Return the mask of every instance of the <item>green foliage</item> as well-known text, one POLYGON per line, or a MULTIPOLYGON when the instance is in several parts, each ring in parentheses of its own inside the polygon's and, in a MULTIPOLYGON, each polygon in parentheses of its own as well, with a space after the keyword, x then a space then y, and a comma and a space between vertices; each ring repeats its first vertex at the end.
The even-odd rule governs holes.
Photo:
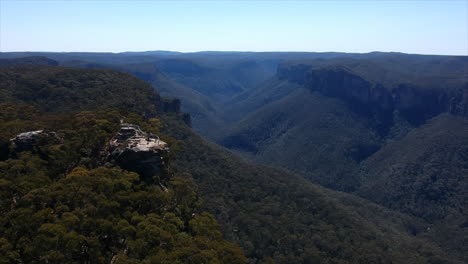
POLYGON ((108 70, 92 70, 62 67, 42 66, 20 66, 16 67, 0 67, 0 102, 13 101, 31 104, 44 111, 60 113, 90 109, 115 107, 148 116, 154 116, 160 103, 160 97, 149 85, 130 75, 108 70))
MULTIPOLYGON (((222 239, 222 233, 229 240, 243 246, 252 263, 458 263, 426 239, 441 238, 445 228, 433 228, 434 232, 415 238, 414 234, 428 227, 424 221, 395 213, 353 196, 326 190, 286 171, 251 164, 197 137, 174 115, 160 116, 157 111, 158 97, 147 85, 127 75, 108 70, 83 70, 59 67, 20 67, 0 69, 0 101, 10 103, 0 104, 0 146, 0 263, 247 263, 241 249, 222 239), (102 159, 101 151, 117 129, 120 119, 140 125, 143 130, 160 135, 170 146, 171 168, 175 176, 164 191, 159 187, 140 181, 138 175, 124 171, 102 159), (9 139, 18 133, 37 129, 55 131, 61 140, 46 136, 30 151, 20 152, 9 144, 9 139), (213 217, 203 211, 212 212, 221 225, 213 217)), ((315 156, 331 153, 324 161, 312 165, 323 165, 321 175, 331 176, 326 180, 332 184, 337 172, 350 181, 338 182, 338 186, 353 186, 357 174, 345 173, 354 171, 361 149, 376 143, 375 135, 367 130, 365 120, 355 119, 340 102, 307 97, 303 102, 314 103, 317 108, 309 105, 303 109, 293 100, 280 102, 278 106, 298 110, 301 116, 292 124, 280 113, 259 115, 266 122, 260 127, 268 132, 256 130, 253 122, 247 131, 253 131, 255 148, 260 149, 270 145, 272 139, 279 139, 271 155, 281 161, 290 155, 295 157, 293 168, 311 168, 293 148, 287 150, 281 146, 292 142, 298 130, 320 131, 311 143, 302 149, 315 156), (317 122, 300 122, 307 115, 318 117, 317 122), (332 135, 326 132, 336 130, 340 132, 332 135), (319 146, 325 138, 329 144, 319 146)), ((289 94, 298 88, 279 84, 267 104, 280 99, 276 92, 289 94)), ((452 221, 462 227, 467 225, 457 218, 452 221)), ((263 105, 255 102, 252 111, 263 105)), ((454 228, 446 234, 453 234, 460 229, 454 228)), ((295 100, 304 94, 293 93, 295 100)))
POLYGON ((0 104, 0 108, 10 110, 1 114, 0 127, 13 128, 2 131, 4 138, 12 138, 17 131, 16 127, 27 128, 33 127, 56 132, 60 140, 41 138, 30 151, 22 151, 10 146, 9 158, 0 162, 0 263, 201 263, 247 263, 242 250, 233 244, 225 241, 213 216, 199 210, 200 201, 194 184, 189 174, 171 179, 166 190, 141 180, 136 173, 124 171, 112 164, 106 164, 112 168, 102 166, 107 162, 100 157, 108 142, 118 129, 121 118, 141 125, 145 129, 159 134, 162 122, 154 117, 145 122, 141 116, 116 110, 87 111, 62 115, 49 114, 41 115, 35 108, 0 104), (27 111, 34 113, 34 121, 29 116, 27 111))
POLYGON ((431 223, 427 235, 436 241, 447 250, 458 253, 468 261, 466 254, 468 246, 464 241, 468 233, 466 218, 468 210, 468 203, 466 190, 468 190, 468 147, 468 121, 464 118, 443 114, 431 120, 426 124, 411 131, 403 138, 389 143, 363 163, 361 175, 363 184, 358 190, 359 195, 395 210, 420 217, 431 223))
POLYGON ((54 66, 58 65, 58 62, 56 61, 43 56, 31 56, 27 57, 12 59, 0 59, 0 66, 3 67, 8 66, 29 65, 54 65, 54 66))
POLYGON ((270 103, 244 118, 227 130, 225 137, 219 140, 222 145, 245 154, 262 163, 283 167, 300 174, 313 182, 327 187, 344 191, 353 191, 360 182, 355 173, 359 167, 359 162, 368 156, 380 146, 381 142, 376 133, 368 128, 368 121, 358 115, 354 114, 346 104, 337 99, 329 98, 289 84, 296 89, 280 100, 270 103))
POLYGON ((176 138, 183 139, 181 150, 173 161, 176 176, 190 171, 199 187, 199 191, 204 201, 203 208, 214 213, 221 225, 223 232, 229 240, 239 243, 246 251, 247 256, 256 263, 418 263, 426 263, 440 258, 445 263, 453 262, 442 252, 427 241, 417 239, 406 232, 413 226, 420 228, 423 224, 412 218, 391 212, 386 209, 349 195, 344 198, 342 194, 321 188, 287 171, 252 164, 242 160, 225 150, 207 142, 195 135, 174 118, 168 116, 162 119, 169 125, 163 130, 176 138))
MULTIPOLYGON (((83 263, 87 261, 93 263, 108 262, 120 254, 122 258, 147 263, 205 263, 205 259, 217 263, 229 263, 223 260, 230 259, 236 261, 230 263, 246 263, 241 250, 224 240, 213 217, 205 212, 201 216, 194 213, 195 207, 190 208, 195 216, 179 214, 180 208, 190 207, 194 195, 181 193, 176 190, 165 192, 154 186, 146 186, 142 183, 138 183, 138 175, 115 169, 100 167, 92 170, 77 167, 64 178, 31 190, 25 195, 16 194, 18 201, 10 205, 12 209, 4 210, 0 222, 3 227, 0 233, 2 237, 2 250, 9 250, 5 257, 19 259, 27 263, 83 263), (211 254, 203 256, 205 250, 211 254)), ((27 180, 36 178, 34 174, 29 176, 27 180)))
POLYGON ((182 110, 191 114, 194 129, 205 136, 213 137, 219 134, 211 128, 223 126, 224 122, 222 115, 226 105, 222 103, 232 96, 248 90, 274 73, 274 68, 266 66, 274 62, 262 62, 252 59, 246 59, 237 57, 211 60, 206 58, 184 58, 174 59, 162 59, 149 62, 139 59, 137 63, 126 64, 88 63, 81 61, 66 61, 65 65, 90 68, 107 68, 127 72, 143 80, 148 82, 164 96, 182 99, 182 110))
POLYGON ((422 89, 428 89, 445 90, 449 88, 458 87, 465 84, 468 70, 468 64, 465 56, 444 56, 414 55, 399 53, 381 53, 379 54, 369 54, 360 57, 348 58, 343 57, 327 59, 301 60, 285 62, 281 67, 287 68, 299 64, 310 66, 317 68, 324 67, 333 67, 339 65, 351 70, 364 78, 373 82, 383 84, 386 88, 391 89, 400 84, 405 83, 415 85, 422 89))

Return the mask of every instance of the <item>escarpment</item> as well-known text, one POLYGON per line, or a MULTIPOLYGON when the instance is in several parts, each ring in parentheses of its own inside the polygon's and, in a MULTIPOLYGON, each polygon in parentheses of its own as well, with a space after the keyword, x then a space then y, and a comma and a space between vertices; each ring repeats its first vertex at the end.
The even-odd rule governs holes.
POLYGON ((453 95, 450 97, 449 102, 449 107, 450 105, 449 111, 450 113, 461 116, 468 117, 468 82, 464 87, 453 91, 453 95))
POLYGON ((448 88, 443 87, 425 86, 424 82, 418 83, 401 83, 394 85, 384 84, 366 79, 345 66, 337 66, 315 67, 304 64, 294 64, 290 65, 283 65, 278 68, 277 75, 279 79, 303 85, 311 91, 327 96, 341 99, 349 103, 350 107, 358 113, 373 117, 379 123, 379 132, 384 132, 393 124, 395 113, 413 125, 420 125, 430 118, 444 112, 462 116, 468 118, 468 85, 448 88))

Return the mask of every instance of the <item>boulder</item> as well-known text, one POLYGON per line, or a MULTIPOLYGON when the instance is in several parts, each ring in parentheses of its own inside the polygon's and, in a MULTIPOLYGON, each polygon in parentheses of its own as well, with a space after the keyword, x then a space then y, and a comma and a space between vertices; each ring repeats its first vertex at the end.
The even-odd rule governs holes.
POLYGON ((63 140, 54 132, 47 132, 43 130, 34 130, 36 131, 32 131, 24 132, 19 134, 15 137, 9 140, 14 144, 15 151, 26 151, 31 150, 36 146, 40 144, 41 139, 45 140, 47 139, 51 139, 55 141, 61 142, 63 140))

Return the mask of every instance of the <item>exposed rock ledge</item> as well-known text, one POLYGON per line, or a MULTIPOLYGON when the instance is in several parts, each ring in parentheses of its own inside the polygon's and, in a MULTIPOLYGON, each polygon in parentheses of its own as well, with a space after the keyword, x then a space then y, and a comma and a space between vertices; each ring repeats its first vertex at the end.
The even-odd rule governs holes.
POLYGON ((9 140, 15 145, 16 150, 18 151, 22 151, 31 150, 36 146, 38 145, 41 138, 45 139, 46 138, 52 138, 57 141, 61 142, 63 140, 54 132, 46 132, 43 130, 34 130, 36 131, 32 131, 24 132, 19 134, 15 137, 9 140))
POLYGON ((121 148, 123 147, 127 150, 135 152, 146 151, 154 151, 152 152, 166 151, 168 150, 167 143, 161 140, 160 140, 158 136, 150 133, 146 133, 141 130, 139 126, 131 124, 122 123, 119 131, 116 136, 112 139, 110 144, 113 149, 118 151, 123 149, 121 148))
POLYGON ((167 166, 165 158, 169 150, 167 143, 163 141, 156 135, 142 131, 138 125, 122 123, 119 131, 114 138, 111 139, 108 150, 108 160, 114 160, 121 168, 131 171, 137 172, 143 180, 158 183, 163 186, 168 178, 167 171, 167 166))
MULTIPOLYGON (((163 189, 169 178, 168 168, 166 159, 169 148, 166 142, 163 141, 156 135, 142 131, 138 125, 122 123, 120 129, 117 133, 110 141, 103 153, 101 162, 104 163, 107 161, 111 163, 111 166, 117 165, 126 170, 135 172, 139 174, 141 179, 145 181, 159 184, 163 189)), ((23 132, 11 139, 17 151, 24 151, 31 150, 47 141, 50 142, 63 143, 63 139, 58 136, 55 132, 47 132, 43 130, 23 132)))

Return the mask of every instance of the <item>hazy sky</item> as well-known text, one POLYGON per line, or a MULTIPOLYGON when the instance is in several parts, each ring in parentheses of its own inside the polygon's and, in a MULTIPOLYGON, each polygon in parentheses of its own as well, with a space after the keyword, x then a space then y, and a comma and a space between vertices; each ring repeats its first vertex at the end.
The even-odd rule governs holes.
POLYGON ((0 51, 108 51, 112 52, 156 50, 189 51, 215 50, 234 51, 333 51, 350 52, 395 51, 411 53, 468 55, 468 0, 421 1, 417 0, 397 1, 312 1, 168 1, 48 1, 0 0, 0 51))

